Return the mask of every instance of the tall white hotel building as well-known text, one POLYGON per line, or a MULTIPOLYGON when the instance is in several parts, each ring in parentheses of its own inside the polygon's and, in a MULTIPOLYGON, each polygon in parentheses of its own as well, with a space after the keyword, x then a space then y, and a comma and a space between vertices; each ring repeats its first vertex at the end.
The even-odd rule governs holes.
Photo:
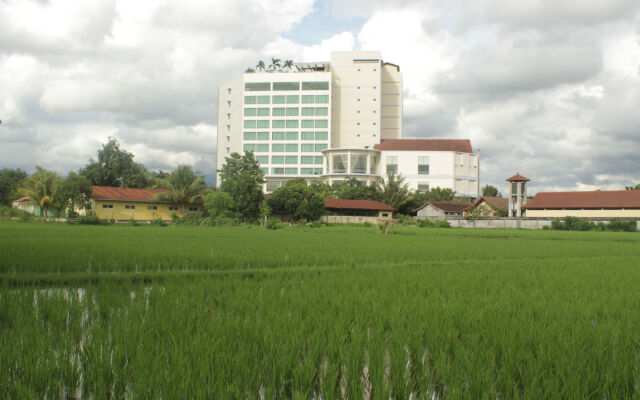
POLYGON ((352 177, 369 184, 390 173, 403 176, 412 190, 427 190, 434 187, 451 188, 457 195, 477 198, 479 191, 479 161, 468 140, 424 139, 402 139, 403 91, 402 76, 399 66, 383 61, 380 52, 332 52, 331 62, 298 63, 296 72, 262 72, 246 73, 219 87, 217 165, 218 171, 232 152, 253 151, 265 174, 266 192, 271 192, 293 178, 319 179, 332 184, 352 177))

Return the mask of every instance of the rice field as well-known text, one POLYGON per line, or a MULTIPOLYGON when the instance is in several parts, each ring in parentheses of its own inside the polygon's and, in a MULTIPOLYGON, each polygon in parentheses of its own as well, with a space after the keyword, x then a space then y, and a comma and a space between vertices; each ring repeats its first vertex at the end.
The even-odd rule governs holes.
POLYGON ((294 399, 396 398, 400 399, 515 398, 639 398, 640 386, 640 233, 429 229, 398 226, 395 235, 377 236, 374 227, 289 228, 275 231, 241 227, 229 228, 100 226, 0 223, 0 398, 181 398, 294 399))

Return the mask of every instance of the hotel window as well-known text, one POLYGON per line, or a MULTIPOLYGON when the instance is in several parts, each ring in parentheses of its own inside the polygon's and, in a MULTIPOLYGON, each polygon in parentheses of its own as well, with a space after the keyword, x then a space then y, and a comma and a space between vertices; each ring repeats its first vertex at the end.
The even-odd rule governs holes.
POLYGON ((244 104, 255 104, 257 103, 257 99, 256 96, 245 96, 244 99, 244 104))
POLYGON ((301 164, 313 164, 314 162, 314 156, 301 156, 301 164))
POLYGON ((272 174, 275 175, 283 175, 285 169, 281 167, 276 167, 278 168, 272 168, 272 174))
POLYGON ((275 128, 284 128, 285 126, 285 121, 283 120, 273 120, 272 123, 272 127, 275 128))
POLYGON ((301 126, 303 129, 306 128, 314 128, 314 121, 312 120, 302 120, 301 122, 301 126))
POLYGON ((328 90, 329 88, 329 82, 327 81, 325 82, 302 82, 302 90, 328 90))
POLYGON ((286 156, 285 159, 285 164, 298 164, 298 157, 296 156, 286 156))
POLYGON ((273 90, 276 91, 298 90, 300 90, 300 82, 274 82, 273 85, 273 90))
POLYGON ((287 95, 286 98, 286 103, 289 104, 299 104, 300 101, 299 98, 301 96, 297 95, 287 95))
POLYGON ((301 144, 301 151, 304 152, 314 152, 314 144, 301 144))
POLYGON ((268 164, 269 162, 269 156, 260 155, 262 156, 257 156, 255 157, 257 161, 261 164, 268 164))
POLYGON ((256 108, 245 108, 244 111, 244 116, 256 116, 256 108))
POLYGON ((269 113, 270 109, 268 108, 258 108, 257 111, 257 116, 269 116, 269 113))
POLYGON ((298 173, 298 169, 296 168, 285 168, 285 174, 290 175, 297 175, 298 173))
POLYGON ((316 132, 315 135, 315 139, 318 140, 327 140, 328 138, 328 132, 316 132))
POLYGON ((285 138, 285 133, 283 132, 273 132, 272 135, 272 140, 284 140, 285 138))
POLYGON ((328 120, 316 120, 315 123, 315 127, 318 128, 328 128, 328 120))
POLYGON ((352 154, 351 157, 351 173, 358 174, 364 174, 366 173, 367 161, 367 155, 365 154, 352 154))
POLYGON ((256 127, 256 120, 245 120, 244 123, 244 128, 247 129, 255 129, 256 127))
POLYGON ((301 140, 314 140, 314 132, 302 132, 301 138, 303 139, 301 140))
POLYGON ((256 152, 262 152, 260 153, 268 152, 269 150, 269 145, 266 143, 256 144, 256 152))
POLYGON ((333 173, 347 173, 348 156, 345 154, 334 154, 333 157, 333 173))
POLYGON ((298 152, 298 144, 286 144, 286 152, 298 152))
POLYGON ((419 156, 418 159, 418 174, 423 175, 428 175, 429 173, 429 157, 427 156, 419 156))
POLYGON ((321 175, 323 172, 322 168, 314 168, 314 175, 321 175))
POLYGON ((178 207, 176 206, 169 206, 168 209, 170 211, 177 211, 178 209, 178 207))
POLYGON ((113 208, 113 204, 104 204, 103 203, 102 208, 108 209, 112 209, 113 208))
POLYGON ((318 152, 322 151, 326 149, 327 149, 327 145, 325 144, 316 144, 315 146, 315 150, 318 152))
POLYGON ((302 110, 301 115, 304 116, 314 116, 314 107, 303 107, 302 110))
POLYGON ((270 96, 266 95, 268 96, 258 96, 257 99, 258 100, 258 104, 270 104, 270 96))
POLYGON ((257 128, 262 129, 268 129, 269 127, 269 120, 258 120, 257 123, 257 128))
POLYGON ((262 141, 269 140, 269 132, 258 132, 257 135, 257 140, 258 140, 262 141))
POLYGON ((285 96, 283 95, 275 95, 273 96, 272 97, 272 103, 275 104, 285 104, 285 96))
POLYGON ((318 116, 328 116, 328 107, 316 107, 315 111, 315 115, 318 116))
POLYGON ((272 144, 272 152, 284 152, 284 144, 272 144))
POLYGON ((301 168, 300 171, 301 175, 313 175, 313 168, 301 168))
POLYGON ((127 209, 132 210, 136 208, 135 205, 127 205, 129 204, 125 205, 125 209, 127 209))
POLYGON ((269 169, 265 167, 264 167, 260 168, 260 169, 265 176, 266 174, 267 176, 268 172, 269 169))
POLYGON ((256 144, 250 143, 245 143, 243 146, 243 151, 247 152, 251 152, 255 151, 256 147, 256 144))
POLYGON ((315 156, 315 164, 322 164, 323 162, 323 156, 315 156))
POLYGON ((248 82, 246 83, 245 84, 245 91, 267 91, 271 90, 271 86, 270 82, 248 82))
POLYGON ((272 156, 271 159, 271 163, 274 164, 284 164, 284 156, 272 156))
POLYGON ((256 138, 256 132, 244 132, 243 136, 244 140, 255 140, 256 138))
POLYGON ((313 104, 314 102, 314 95, 302 95, 302 103, 305 104, 313 104))
POLYGON ((286 140, 298 140, 298 132, 286 132, 286 140))
POLYGON ((316 103, 323 104, 328 104, 329 102, 329 95, 316 95, 315 99, 316 101, 316 103))
POLYGON ((286 111, 286 115, 289 116, 298 116, 299 114, 299 110, 296 106, 296 108, 287 108, 286 111))
POLYGON ((418 188, 416 189, 420 192, 427 192, 430 190, 429 185, 428 183, 418 183, 418 188))
POLYGON ((398 173, 397 156, 387 156, 386 159, 386 168, 387 174, 391 175, 395 175, 398 173))
POLYGON ((294 128, 298 128, 299 127, 299 123, 298 120, 286 120, 286 128, 290 129, 294 128))
POLYGON ((285 116, 285 108, 273 108, 272 113, 273 116, 285 116))
POLYGON ((147 206, 147 210, 157 210, 157 206, 147 206))

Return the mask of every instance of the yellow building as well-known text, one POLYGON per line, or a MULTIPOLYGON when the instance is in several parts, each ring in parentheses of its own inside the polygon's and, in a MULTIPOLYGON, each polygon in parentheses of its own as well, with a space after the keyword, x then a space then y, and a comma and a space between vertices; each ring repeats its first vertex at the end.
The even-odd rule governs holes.
POLYGON ((560 218, 569 216, 587 218, 640 218, 640 191, 634 190, 626 191, 595 191, 573 192, 538 192, 534 198, 528 201, 522 208, 526 213, 526 217, 549 218, 560 218))
MULTIPOLYGON (((170 221, 173 214, 180 217, 184 216, 181 207, 168 201, 153 200, 160 193, 168 193, 168 190, 93 186, 91 202, 91 206, 94 213, 99 219, 117 221, 152 221, 160 218, 166 221, 170 221)), ((191 213, 202 212, 202 204, 194 204, 187 207, 186 212, 191 213)))

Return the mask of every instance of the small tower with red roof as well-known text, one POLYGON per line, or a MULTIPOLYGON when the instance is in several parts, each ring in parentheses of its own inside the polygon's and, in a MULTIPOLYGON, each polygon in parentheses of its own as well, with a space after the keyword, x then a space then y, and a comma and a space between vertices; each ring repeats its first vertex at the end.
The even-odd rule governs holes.
POLYGON ((526 193, 526 182, 530 181, 530 179, 520 175, 518 171, 514 176, 507 178, 506 181, 509 182, 509 196, 508 217, 522 217, 522 207, 527 200, 526 193))

